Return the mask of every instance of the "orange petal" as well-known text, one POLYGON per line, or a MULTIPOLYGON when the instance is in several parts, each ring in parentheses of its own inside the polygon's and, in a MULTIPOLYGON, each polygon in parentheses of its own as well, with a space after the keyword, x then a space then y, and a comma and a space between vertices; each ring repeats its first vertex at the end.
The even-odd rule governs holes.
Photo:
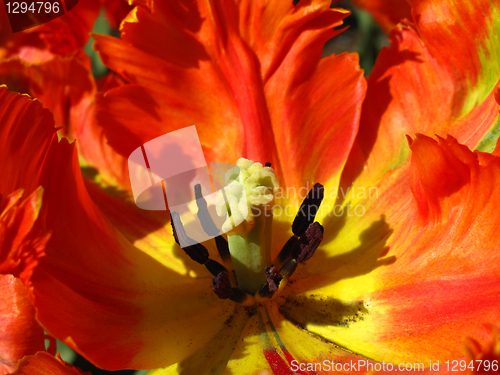
POLYGON ((498 137, 497 124, 499 116, 494 97, 494 90, 500 79, 500 70, 495 61, 500 52, 500 29, 496 21, 500 10, 497 2, 482 0, 474 5, 480 7, 485 12, 474 12, 451 1, 423 1, 413 1, 415 26, 408 24, 399 25, 391 34, 391 45, 381 51, 368 81, 367 95, 363 108, 360 131, 357 139, 369 166, 368 171, 375 178, 385 171, 399 167, 410 153, 404 137, 408 134, 413 137, 418 132, 443 136, 450 134, 469 147, 491 152, 498 137), (465 24, 470 25, 468 36, 462 39, 460 30, 465 24))
MULTIPOLYGON (((500 6, 496 0, 479 0, 474 3, 460 4, 453 0, 442 0, 437 2, 432 0, 409 0, 415 25, 423 42, 433 56, 451 72, 455 75, 455 81, 463 81, 464 88, 469 95, 473 91, 484 91, 476 98, 479 102, 489 94, 498 81, 499 69, 494 59, 500 51, 498 43, 500 36, 500 26, 497 21, 500 10, 500 6), (462 33, 466 24, 467 33, 462 33)), ((470 99, 465 97, 461 100, 470 99)))
POLYGON ((299 56, 307 54, 306 49, 299 49, 286 61, 291 66, 297 64, 297 70, 291 73, 284 68, 277 71, 268 83, 268 100, 278 152, 282 164, 283 176, 280 181, 283 185, 301 188, 311 182, 320 181, 325 184, 333 178, 332 186, 337 186, 338 182, 337 178, 348 156, 357 132, 361 104, 364 97, 365 83, 358 65, 357 55, 345 54, 325 58, 315 67, 308 67, 309 63, 304 62, 304 66, 298 65, 299 56), (299 75, 308 75, 308 70, 310 75, 302 81, 299 75), (294 82, 287 85, 282 82, 294 82))
POLYGON ((133 84, 112 90, 98 100, 98 115, 112 146, 125 156, 143 143, 169 131, 196 124, 209 162, 233 162, 241 156, 272 163, 287 185, 293 185, 315 177, 317 170, 313 164, 322 153, 332 164, 317 177, 332 176, 339 172, 353 141, 359 119, 359 104, 364 94, 364 81, 355 57, 346 55, 320 60, 323 43, 341 31, 332 29, 341 25, 347 11, 329 9, 330 1, 318 0, 307 3, 260 1, 242 1, 237 7, 232 1, 191 3, 187 13, 176 1, 155 3, 153 12, 138 6, 122 25, 122 39, 96 35, 96 46, 105 64, 133 84), (312 162, 298 171, 296 164, 306 158, 312 162), (284 123, 291 127, 290 135, 282 130, 284 123), (148 125, 138 128, 134 125, 139 121, 148 125), (313 142, 318 144, 312 151, 309 145, 313 142))
POLYGON ((35 311, 26 293, 26 290, 21 280, 11 275, 0 275, 0 374, 5 374, 10 373, 15 369, 17 361, 26 355, 30 355, 42 350, 45 350, 43 329, 39 326, 35 319, 35 311))
POLYGON ((24 357, 18 364, 17 368, 11 375, 86 375, 90 375, 90 372, 85 372, 63 361, 58 353, 56 358, 45 352, 39 352, 34 355, 24 357))

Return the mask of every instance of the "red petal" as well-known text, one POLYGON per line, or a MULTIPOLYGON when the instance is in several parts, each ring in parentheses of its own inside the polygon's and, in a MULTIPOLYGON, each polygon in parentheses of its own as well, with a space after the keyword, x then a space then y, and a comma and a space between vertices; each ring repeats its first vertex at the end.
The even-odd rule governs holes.
POLYGON ((360 104, 364 98, 365 84, 362 73, 359 69, 357 56, 345 54, 325 58, 315 67, 305 60, 303 66, 299 65, 300 56, 307 56, 306 48, 299 48, 284 62, 291 66, 298 65, 292 73, 283 68, 277 71, 268 83, 268 100, 276 143, 284 174, 280 182, 287 186, 303 187, 310 181, 321 181, 325 183, 342 170, 355 138, 360 114, 360 104), (293 82, 288 85, 283 82, 293 82))
POLYGON ((12 33, 4 6, 0 8, 0 24, 6 26, 0 27, 0 57, 4 57, 8 58, 19 57, 26 61, 33 63, 38 63, 50 60, 55 55, 63 56, 76 53, 85 46, 89 39, 89 34, 93 27, 95 21, 99 14, 100 6, 100 0, 82 0, 77 3, 77 5, 65 14, 48 22, 32 28, 16 33, 12 33), (1 46, 3 40, 5 40, 4 46, 1 46))
POLYGON ((58 354, 56 358, 45 352, 39 352, 34 355, 24 357, 19 363, 16 370, 11 375, 90 375, 90 372, 85 372, 63 361, 58 354))
POLYGON ((5 274, 11 274, 22 279, 27 286, 33 270, 43 256, 46 243, 51 235, 39 236, 37 237, 32 230, 39 213, 42 200, 43 189, 40 188, 34 191, 32 195, 21 201, 22 195, 22 190, 18 190, 17 192, 10 195, 0 206, 3 211, 0 215, 0 238, 2 238, 0 245, 0 273, 5 274))
POLYGON ((41 102, 30 99, 26 96, 10 92, 4 87, 0 87, 0 122, 2 126, 0 133, 0 160, 4 161, 0 165, 0 175, 9 177, 0 179, 0 194, 7 195, 20 188, 24 189, 25 194, 31 194, 40 184, 41 172, 45 156, 53 138, 57 141, 57 137, 55 133, 53 117, 49 110, 42 108, 41 102))
POLYGON ((497 22, 500 6, 497 1, 487 0, 478 0, 473 3, 460 4, 453 0, 442 0, 437 2, 433 0, 408 0, 412 7, 412 12, 415 25, 423 42, 434 57, 453 74, 457 82, 462 81, 467 88, 483 91, 483 87, 476 87, 487 84, 484 88, 489 92, 498 80, 499 70, 494 68, 496 64, 493 57, 500 51, 498 43, 500 28, 497 22), (465 26, 468 32, 463 33, 465 26))
MULTIPOLYGON (((458 144, 450 138, 446 140, 439 138, 439 143, 432 139, 418 134, 415 140, 410 147, 412 151, 412 165, 410 179, 410 185, 418 205, 420 214, 423 220, 437 223, 448 218, 442 216, 447 212, 451 212, 450 208, 457 205, 453 197, 466 185, 470 183, 471 175, 471 166, 477 163, 477 158, 464 146, 458 144)), ((456 199, 462 199, 459 194, 456 199)))
POLYGON ((5 82, 11 90, 29 94, 41 100, 46 108, 49 108, 54 115, 60 134, 71 140, 78 139, 80 155, 85 161, 86 166, 98 168, 101 180, 105 180, 109 183, 128 184, 128 178, 123 171, 127 168, 125 159, 111 149, 108 144, 101 127, 97 126, 94 115, 95 107, 94 98, 96 91, 88 57, 79 55, 78 57, 64 58, 57 57, 45 63, 39 64, 29 64, 18 59, 13 59, 0 64, 0 81, 5 82))
POLYGON ((28 297, 24 286, 21 280, 11 275, 0 275, 0 374, 6 374, 11 372, 15 369, 17 361, 21 359, 23 356, 32 354, 45 349, 43 329, 38 325, 35 319, 35 311, 28 297))
POLYGON ((64 128, 61 132, 73 140, 77 129, 84 127, 79 123, 86 123, 86 112, 95 93, 95 89, 90 70, 86 65, 91 65, 87 58, 83 62, 76 58, 55 58, 48 62, 34 65, 18 59, 12 59, 6 62, 0 63, 0 80, 7 85, 9 89, 28 94, 42 101, 45 108, 49 108, 54 115, 57 127, 64 128))
POLYGON ((105 10, 105 14, 108 21, 112 29, 117 29, 122 21, 126 16, 133 8, 133 6, 129 5, 127 1, 123 0, 100 0, 105 10))

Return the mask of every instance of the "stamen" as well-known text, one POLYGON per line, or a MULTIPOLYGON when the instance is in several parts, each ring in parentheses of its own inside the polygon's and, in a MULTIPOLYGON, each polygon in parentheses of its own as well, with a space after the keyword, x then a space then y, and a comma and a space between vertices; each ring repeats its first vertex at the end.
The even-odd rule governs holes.
POLYGON ((212 285, 212 289, 217 295, 220 299, 230 299, 235 302, 244 306, 251 306, 255 304, 255 299, 249 294, 245 292, 238 288, 231 287, 230 279, 228 274, 225 270, 213 278, 212 285))
POLYGON ((280 270, 280 274, 281 274, 283 278, 280 284, 280 285, 287 282, 292 275, 296 269, 298 264, 296 260, 294 259, 290 259, 290 260, 286 262, 280 270))
POLYGON ((280 271, 279 271, 283 278, 280 283, 278 292, 276 293, 280 293, 284 288, 291 277, 297 268, 298 262, 294 259, 293 258, 289 260, 281 267, 280 271))
POLYGON ((202 194, 201 188, 201 184, 197 184, 195 187, 195 194, 196 202, 198 207, 198 211, 197 215, 199 219, 203 229, 207 235, 212 236, 216 236, 219 232, 219 230, 215 224, 209 213, 207 203, 205 199, 202 194))
POLYGON ((237 285, 237 281, 231 256, 229 251, 229 247, 228 243, 224 237, 220 236, 216 236, 215 239, 217 249, 220 256, 228 272, 230 280, 232 285, 237 285))
POLYGON ((224 272, 221 272, 213 278, 212 285, 212 289, 217 295, 220 299, 227 299, 231 296, 232 290, 231 284, 229 279, 228 274, 226 271, 222 271, 224 272))
POLYGON ((290 237, 290 238, 286 243, 278 255, 274 263, 276 264, 278 268, 282 266, 290 257, 292 253, 292 251, 294 247, 297 243, 299 239, 297 236, 294 235, 290 237))
POLYGON ((204 265, 211 274, 215 276, 222 272, 227 272, 226 268, 215 260, 209 259, 209 254, 207 249, 202 245, 186 235, 182 222, 178 213, 176 212, 171 212, 171 222, 174 238, 179 245, 192 260, 204 265), (185 246, 188 244, 192 244, 193 245, 185 246))
POLYGON ((174 238, 177 243, 186 253, 191 259, 201 264, 205 264, 209 257, 208 250, 202 245, 186 235, 183 225, 177 212, 171 212, 171 222, 174 238))
POLYGON ((267 282, 259 289, 255 296, 257 302, 263 302, 272 298, 274 294, 279 290, 280 283, 283 278, 282 276, 275 266, 272 266, 265 269, 266 278, 267 282))
POLYGON ((262 286, 258 292, 256 293, 255 298, 258 303, 263 303, 273 298, 275 294, 280 293, 283 289, 294 272, 296 270, 298 263, 295 259, 292 258, 285 262, 285 263, 281 268, 279 272, 277 272, 274 266, 266 269, 266 276, 272 276, 267 278, 268 282, 262 286), (279 281, 272 280, 273 276, 279 278, 279 281), (274 271, 270 269, 274 267, 274 271))
POLYGON ((281 274, 280 274, 275 266, 271 266, 273 267, 267 267, 265 271, 267 282, 268 287, 270 292, 276 292, 278 289, 280 282, 283 278, 281 274))
POLYGON ((231 258, 229 250, 228 242, 221 236, 216 236, 215 239, 216 244, 219 254, 221 258, 224 262, 229 261, 231 261, 231 258))
POLYGON ((298 261, 299 263, 303 263, 311 258, 321 242, 323 238, 323 234, 324 228, 317 222, 315 222, 309 226, 305 232, 298 241, 297 245, 293 248, 292 257, 298 261))
POLYGON ((216 261, 211 259, 207 259, 207 260, 204 264, 209 272, 213 275, 216 276, 220 273, 223 272, 227 272, 227 269, 222 265, 216 261))
POLYGON ((316 183, 312 188, 302 203, 300 208, 296 216, 292 225, 292 232, 299 237, 303 235, 309 226, 313 223, 322 201, 324 196, 324 188, 322 184, 316 183))
POLYGON ((218 252, 228 271, 231 282, 236 286, 236 279, 232 272, 234 268, 232 262, 228 244, 225 238, 219 235, 219 229, 218 229, 209 213, 207 203, 202 194, 201 184, 197 184, 195 187, 195 195, 198 208, 198 217, 205 233, 210 236, 214 236, 218 252))
POLYGON ((266 162, 265 165, 265 167, 270 167, 273 165, 269 162, 266 162))
POLYGON ((293 4, 294 6, 298 4, 300 0, 293 0, 293 4))

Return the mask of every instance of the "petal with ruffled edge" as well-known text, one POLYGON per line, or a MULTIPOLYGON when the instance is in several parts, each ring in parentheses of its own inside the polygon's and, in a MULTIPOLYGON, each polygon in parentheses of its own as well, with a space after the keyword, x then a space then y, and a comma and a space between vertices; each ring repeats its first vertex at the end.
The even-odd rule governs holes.
POLYGON ((356 6, 370 13, 385 32, 389 33, 402 19, 412 19, 411 7, 406 0, 351 0, 356 6))
POLYGON ((484 0, 474 3, 474 9, 482 9, 481 13, 453 1, 417 1, 412 1, 415 24, 399 25, 391 34, 391 45, 381 51, 368 81, 368 90, 362 113, 360 129, 357 140, 361 151, 358 156, 352 155, 362 165, 366 159, 367 169, 364 175, 370 175, 370 184, 386 171, 397 167, 402 164, 409 154, 405 134, 413 136, 418 132, 443 136, 450 134, 469 147, 491 152, 498 138, 499 115, 494 98, 494 89, 500 79, 500 69, 497 63, 500 55, 500 26, 498 22, 500 7, 497 2, 484 0), (463 34, 464 26, 468 31, 463 34))
POLYGON ((359 118, 359 103, 364 94, 364 81, 354 56, 344 55, 320 60, 323 43, 341 31, 331 29, 341 25, 347 11, 329 9, 329 1, 316 1, 305 5, 300 3, 295 7, 291 2, 245 1, 236 6, 232 1, 189 3, 189 11, 183 10, 177 2, 156 2, 154 13, 138 6, 122 26, 122 39, 95 35, 96 48, 107 66, 116 71, 133 84, 111 90, 98 101, 100 122, 105 129, 112 146, 125 155, 143 143, 167 132, 193 124, 197 126, 208 162, 233 162, 243 156, 255 160, 270 161, 289 186, 303 182, 294 165, 289 165, 289 151, 296 150, 296 159, 310 158, 309 149, 300 138, 322 143, 321 150, 337 149, 329 175, 340 170, 353 141, 359 118), (291 135, 283 133, 283 123, 291 125, 291 135), (148 125, 140 128, 135 126, 139 121, 148 125), (331 92, 337 93, 338 101, 332 99, 331 92))
POLYGON ((109 146, 101 128, 96 123, 94 115, 95 108, 94 97, 96 93, 95 83, 91 71, 90 60, 84 53, 77 56, 67 57, 55 57, 48 62, 37 64, 31 64, 17 58, 0 63, 0 83, 4 83, 12 90, 22 93, 26 93, 42 101, 43 105, 50 110, 54 115, 60 136, 64 136, 71 141, 78 139, 81 162, 86 167, 100 170, 99 180, 110 185, 123 184, 124 179, 128 180, 128 175, 123 171, 127 168, 125 158, 113 151, 109 146))
POLYGON ((287 297, 294 303, 302 303, 307 314, 291 313, 290 317, 314 332, 348 349, 373 359, 387 362, 428 361, 462 358, 461 341, 465 336, 475 336, 483 323, 499 321, 498 296, 500 292, 498 238, 494 234, 500 222, 497 208, 500 203, 500 197, 496 190, 500 177, 500 158, 481 152, 474 153, 451 137, 435 140, 419 134, 411 144, 412 160, 410 170, 406 169, 406 179, 387 177, 387 191, 392 192, 373 200, 367 208, 366 215, 349 219, 332 244, 341 244, 340 239, 352 237, 351 244, 339 246, 339 253, 330 258, 320 253, 315 255, 302 270, 302 277, 306 277, 307 269, 325 273, 319 276, 302 279, 289 288, 287 297), (331 315, 321 315, 326 307, 336 312, 331 315), (364 231, 358 239, 354 234, 364 231))
POLYGON ((50 109, 54 115, 57 127, 62 127, 60 133, 73 141, 75 137, 75 128, 84 126, 77 123, 86 121, 85 111, 89 106, 95 91, 90 69, 90 60, 83 55, 82 59, 74 57, 70 58, 64 58, 56 57, 49 62, 38 64, 31 64, 18 59, 12 59, 0 63, 0 82, 6 84, 10 90, 28 94, 42 101, 44 107, 50 109))
POLYGON ((34 355, 24 357, 18 364, 17 368, 11 375, 87 375, 91 374, 88 372, 84 372, 76 367, 64 362, 57 353, 57 358, 45 352, 39 352, 34 355))
POLYGON ((10 373, 16 368, 16 364, 23 356, 34 354, 38 351, 45 350, 43 329, 38 324, 35 319, 35 311, 28 297, 24 284, 20 279, 10 275, 0 275, 0 374, 5 374, 10 373))

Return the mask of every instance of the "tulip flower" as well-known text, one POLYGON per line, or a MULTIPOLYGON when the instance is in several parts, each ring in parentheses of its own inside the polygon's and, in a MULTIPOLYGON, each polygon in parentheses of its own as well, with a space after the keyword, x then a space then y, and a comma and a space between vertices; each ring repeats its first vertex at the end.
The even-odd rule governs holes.
MULTIPOLYGON (((498 5, 493 1, 479 0, 480 14, 450 0, 412 0, 413 23, 402 23, 391 32, 391 45, 381 52, 367 85, 352 53, 320 59, 324 42, 337 34, 347 12, 328 8, 330 2, 322 0, 227 2, 173 1, 140 2, 122 24, 121 39, 96 35, 96 47, 106 65, 126 81, 97 98, 98 119, 116 156, 114 170, 126 172, 126 158, 134 149, 161 135, 195 124, 207 161, 236 163, 241 158, 254 160, 239 162, 248 175, 236 178, 246 190, 247 177, 266 198, 265 203, 291 207, 292 215, 272 213, 272 226, 257 235, 251 227, 228 235, 229 258, 214 239, 190 250, 186 244, 188 240, 174 212, 141 210, 135 203, 125 177, 112 186, 95 174, 80 174, 76 144, 54 141, 53 123, 45 117, 29 122, 20 117, 7 117, 4 103, 12 94, 3 93, 4 145, 16 138, 7 129, 38 129, 38 137, 28 137, 20 148, 28 157, 8 161, 14 170, 37 160, 36 179, 45 190, 38 229, 52 232, 45 256, 33 272, 31 295, 39 322, 52 334, 102 368, 161 368, 153 373, 257 373, 263 371, 278 374, 313 371, 296 365, 312 363, 393 363, 444 361, 463 357, 458 343, 467 336, 484 343, 489 337, 476 335, 483 323, 498 321, 499 263, 495 231, 499 224, 497 184, 500 162, 496 148, 498 109, 494 93, 499 80, 498 5), (239 272, 235 263, 241 258, 244 266, 259 262, 257 272, 239 272), (317 209, 316 215, 304 221, 300 207, 317 209), (209 259, 226 268, 214 275, 209 259), (257 255, 243 258, 258 241, 257 255), (312 202, 314 193, 322 190, 323 199, 312 202), (285 188, 286 195, 278 196, 277 186, 285 188), (231 281, 230 260, 237 273, 231 281)), ((31 110, 27 98, 17 99, 12 107, 21 114, 31 110)), ((341 372, 365 372, 366 368, 341 368, 341 372)), ((111 174, 104 165, 96 165, 96 173, 111 174)), ((230 219, 234 210, 217 208, 230 219)), ((95 153, 102 152, 102 144, 95 143, 95 153)), ((253 219, 248 210, 244 217, 250 224, 253 219)))

